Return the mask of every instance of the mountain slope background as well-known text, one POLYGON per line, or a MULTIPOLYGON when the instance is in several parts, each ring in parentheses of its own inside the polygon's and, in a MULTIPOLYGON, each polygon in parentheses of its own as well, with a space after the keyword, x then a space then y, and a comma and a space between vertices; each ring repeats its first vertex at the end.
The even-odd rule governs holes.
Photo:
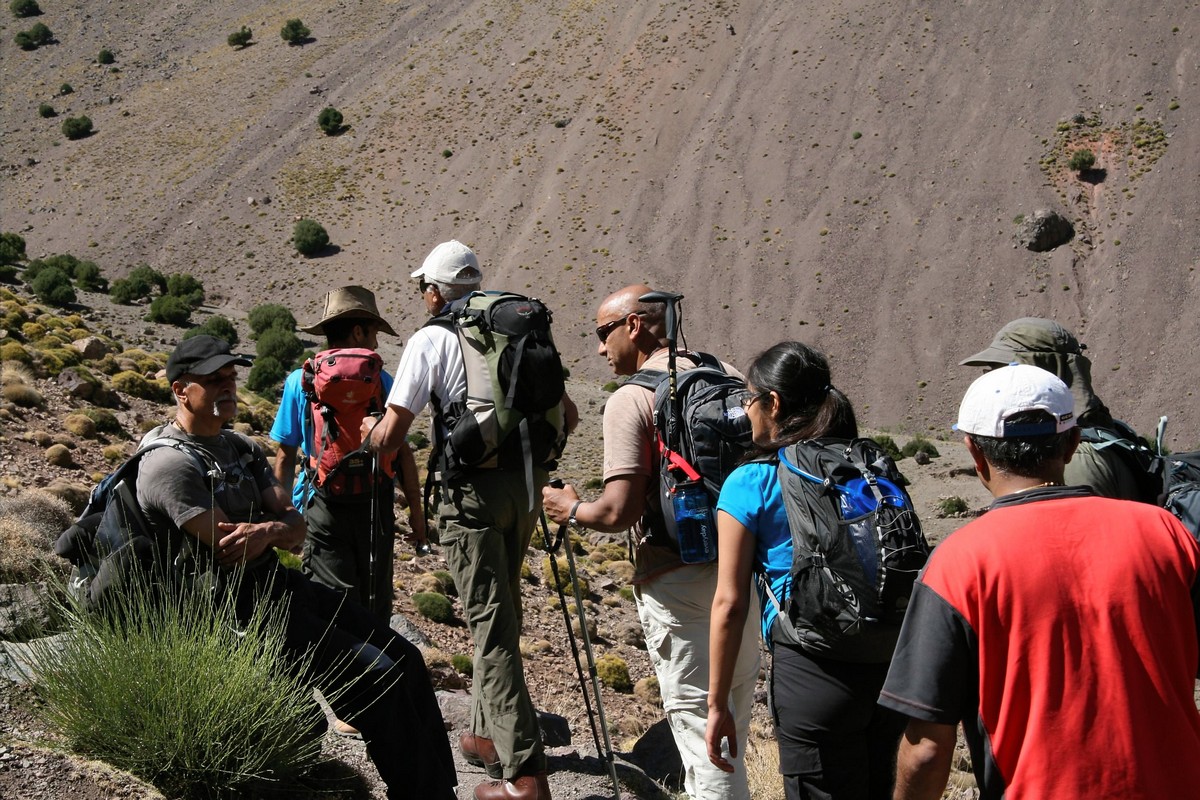
MULTIPOLYGON (((576 379, 609 380, 592 333, 595 306, 609 291, 636 280, 683 292, 687 341, 744 365, 759 350, 786 337, 807 341, 830 353, 836 380, 872 429, 946 432, 973 370, 955 366, 1012 317, 1049 315, 1072 328, 1089 347, 1097 390, 1115 412, 1148 433, 1161 413, 1171 414, 1168 444, 1176 450, 1200 447, 1200 410, 1191 391, 1200 378, 1197 268, 1200 264, 1199 5, 1054 2, 1033 7, 990 3, 525 0, 149 3, 46 0, 36 20, 4 19, 0 35, 0 229, 22 233, 31 256, 67 252, 96 261, 111 279, 140 263, 201 278, 212 300, 235 316, 266 300, 288 304, 302 322, 318 317, 323 292, 347 281, 374 287, 392 324, 404 335, 425 315, 407 276, 435 244, 453 236, 477 249, 490 285, 541 295, 556 312, 557 338, 576 379), (1044 255, 1014 245, 1017 221, 1040 207, 1058 210, 1075 221, 1076 239, 1044 255), (334 246, 321 258, 299 258, 288 243, 296 217, 313 217, 328 229, 334 246), (1071 150, 1093 148, 1104 176, 1082 181, 1064 167, 1071 150), (58 42, 24 53, 11 38, 37 20, 50 27, 58 42), (349 127, 338 136, 322 135, 315 118, 326 105, 340 109, 349 127), (85 112, 96 124, 93 136, 67 142, 60 122, 85 112), (278 32, 288 18, 301 18, 313 33, 304 46, 285 45, 278 32), (255 32, 252 46, 232 49, 225 38, 244 24, 255 32), (117 56, 111 67, 94 63, 102 47, 117 56), (39 119, 38 104, 53 104, 60 117, 39 119)), ((381 348, 393 364, 402 342, 381 348)))

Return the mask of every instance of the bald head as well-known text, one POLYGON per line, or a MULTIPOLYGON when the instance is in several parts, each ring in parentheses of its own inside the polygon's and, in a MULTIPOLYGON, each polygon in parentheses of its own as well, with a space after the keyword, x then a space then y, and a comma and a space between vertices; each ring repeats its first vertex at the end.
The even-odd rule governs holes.
POLYGON ((601 304, 597 313, 598 321, 613 319, 637 313, 644 321, 645 325, 656 338, 665 341, 665 303, 641 303, 638 298, 654 290, 650 286, 643 284, 635 284, 623 288, 609 295, 601 304))

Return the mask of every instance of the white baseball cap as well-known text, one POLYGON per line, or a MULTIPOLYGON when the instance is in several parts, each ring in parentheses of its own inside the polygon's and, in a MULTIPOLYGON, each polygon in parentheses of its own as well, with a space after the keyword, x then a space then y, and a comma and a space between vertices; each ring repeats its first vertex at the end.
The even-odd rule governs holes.
POLYGON ((1076 426, 1073 397, 1065 383, 1053 374, 1038 367, 1022 364, 1013 364, 987 372, 973 382, 963 397, 954 430, 964 433, 997 438, 1029 437, 1060 433, 1076 426), (1019 413, 1037 410, 1046 411, 1055 422, 1010 424, 1007 419, 1019 413))
POLYGON ((470 285, 480 283, 482 279, 482 274, 476 254, 467 246, 456 240, 441 243, 431 251, 419 269, 411 274, 411 278, 448 285, 470 285))

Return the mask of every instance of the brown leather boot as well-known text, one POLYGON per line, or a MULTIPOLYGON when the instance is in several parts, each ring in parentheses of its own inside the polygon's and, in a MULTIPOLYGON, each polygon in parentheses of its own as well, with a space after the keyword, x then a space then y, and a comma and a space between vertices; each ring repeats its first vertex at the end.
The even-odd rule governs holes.
POLYGON ((477 786, 474 791, 474 800, 551 800, 551 796, 546 771, 516 777, 509 781, 508 780, 484 783, 477 786))
POLYGON ((492 740, 468 731, 460 734, 459 741, 460 749, 466 761, 475 766, 483 767, 489 776, 493 778, 502 778, 503 770, 496 750, 492 740))

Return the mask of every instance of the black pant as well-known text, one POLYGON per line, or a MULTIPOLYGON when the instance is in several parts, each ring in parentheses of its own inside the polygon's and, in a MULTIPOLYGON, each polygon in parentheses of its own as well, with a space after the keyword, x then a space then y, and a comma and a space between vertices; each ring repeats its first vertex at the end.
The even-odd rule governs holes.
POLYGON ((813 657, 799 648, 776 643, 772 663, 770 689, 777 739, 780 751, 780 771, 785 777, 786 800, 891 800, 897 748, 906 721, 903 716, 875 704, 887 672, 888 664, 858 664, 813 657))
POLYGON ((446 730, 425 663, 418 649, 341 592, 324 587, 296 571, 273 565, 249 573, 245 590, 256 591, 259 602, 288 602, 289 608, 285 632, 286 653, 298 659, 312 651, 312 662, 307 676, 329 701, 338 717, 360 729, 371 758, 388 789, 388 798, 451 798, 457 778, 446 730))

